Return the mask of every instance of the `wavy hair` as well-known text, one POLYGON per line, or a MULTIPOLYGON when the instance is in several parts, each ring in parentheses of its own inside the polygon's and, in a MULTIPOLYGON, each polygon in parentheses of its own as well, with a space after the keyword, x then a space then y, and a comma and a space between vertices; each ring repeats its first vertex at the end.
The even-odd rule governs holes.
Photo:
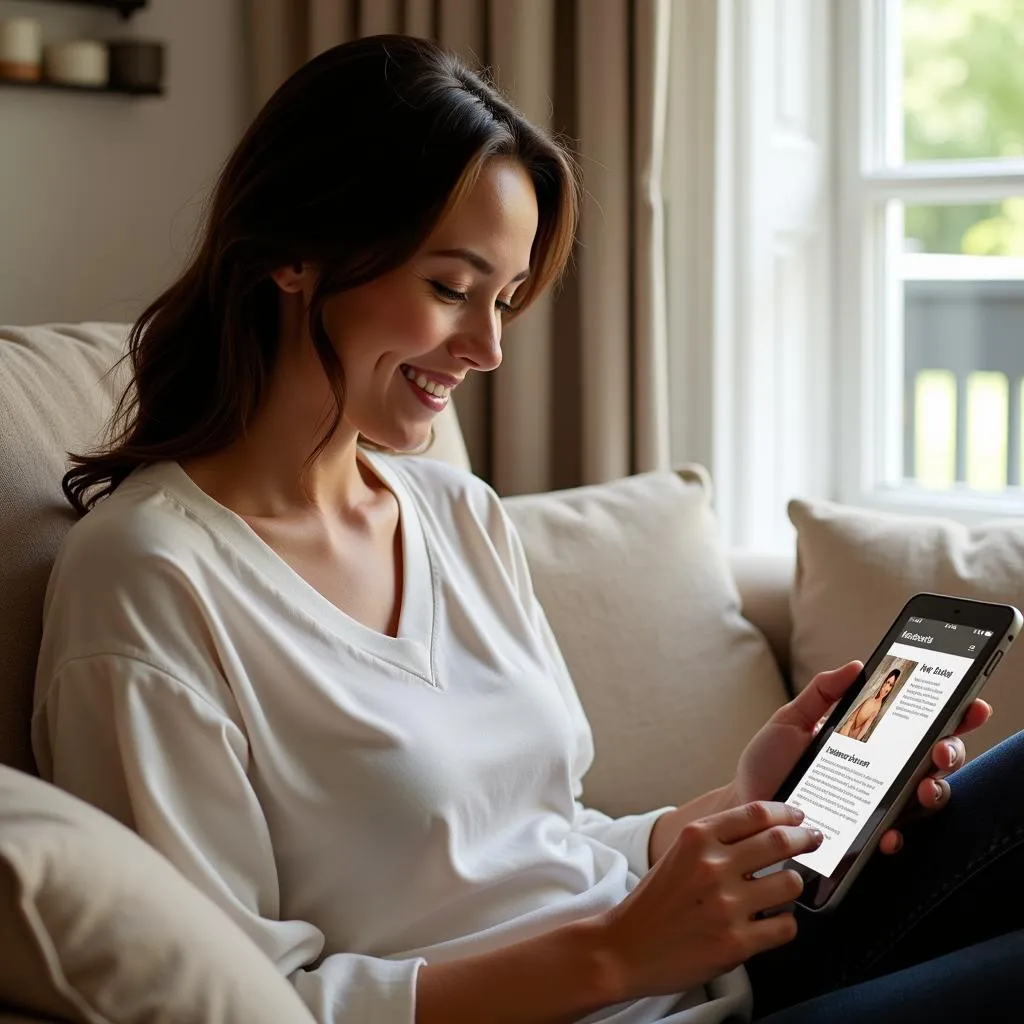
POLYGON ((452 204, 470 187, 488 157, 514 157, 529 173, 537 195, 539 221, 531 258, 531 274, 517 295, 519 312, 559 277, 570 258, 578 215, 579 179, 573 158, 560 142, 525 119, 491 84, 443 49, 425 40, 395 35, 369 37, 327 50, 294 73, 265 104, 227 161, 216 186, 194 255, 178 279, 144 311, 129 333, 125 358, 131 365, 130 381, 117 404, 106 445, 88 454, 70 454, 71 467, 62 480, 65 496, 80 515, 113 491, 138 467, 163 460, 182 460, 222 449, 241 435, 260 404, 276 362, 278 343, 278 291, 270 275, 278 268, 308 262, 319 270, 308 312, 309 331, 334 397, 333 419, 310 458, 320 454, 339 426, 345 401, 345 375, 322 318, 329 297, 370 282, 410 260, 452 204))

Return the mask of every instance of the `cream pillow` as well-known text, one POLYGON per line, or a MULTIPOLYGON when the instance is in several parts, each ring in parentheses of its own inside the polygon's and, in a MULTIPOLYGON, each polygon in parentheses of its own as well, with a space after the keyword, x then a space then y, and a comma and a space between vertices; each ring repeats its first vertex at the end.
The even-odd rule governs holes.
POLYGON ((0 765, 0 1005, 74 1024, 179 1024, 183 1022, 216 1022, 220 1024, 313 1024, 313 1017, 277 968, 228 917, 137 836, 101 812, 46 783, 0 765))
MULTIPOLYGON (((791 501, 788 514, 797 531, 797 568, 793 594, 792 672, 795 688, 803 688, 815 672, 840 665, 854 658, 866 660, 906 601, 917 592, 934 592, 986 601, 1008 603, 1024 609, 1024 519, 1001 520, 970 528, 949 520, 878 513, 824 502, 791 501)), ((1020 686, 1024 663, 1024 643, 1016 642, 983 693, 997 711, 991 722, 969 739, 970 752, 977 753, 1024 727, 1024 687, 1020 686)))
POLYGON ((743 745, 786 698, 786 688, 765 639, 740 613, 740 601, 711 513, 708 474, 699 467, 685 467, 677 472, 647 473, 611 483, 534 496, 508 498, 504 502, 523 542, 535 587, 568 664, 595 737, 595 762, 584 782, 586 803, 617 816, 680 802, 730 780, 743 745))

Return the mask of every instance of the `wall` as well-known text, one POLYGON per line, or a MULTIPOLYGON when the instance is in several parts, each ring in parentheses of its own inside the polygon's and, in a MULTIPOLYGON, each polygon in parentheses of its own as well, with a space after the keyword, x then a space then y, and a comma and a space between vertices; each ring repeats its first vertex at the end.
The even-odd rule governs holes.
POLYGON ((135 316, 173 277, 190 248, 203 202, 223 162, 245 126, 246 90, 242 0, 151 0, 149 8, 124 24, 114 12, 24 0, 0 0, 0 18, 23 15, 42 20, 46 39, 139 37, 165 40, 168 46, 165 97, 136 98, 0 88, 0 323, 16 324, 93 319, 128 320, 135 316))

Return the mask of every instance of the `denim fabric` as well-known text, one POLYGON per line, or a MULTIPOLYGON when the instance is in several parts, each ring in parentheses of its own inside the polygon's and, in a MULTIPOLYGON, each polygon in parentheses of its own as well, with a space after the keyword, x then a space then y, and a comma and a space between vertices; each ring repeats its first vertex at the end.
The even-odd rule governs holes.
POLYGON ((1020 733, 982 755, 949 778, 953 794, 947 808, 905 827, 905 849, 890 858, 876 853, 836 912, 825 916, 798 911, 799 934, 792 944, 753 957, 747 964, 753 988, 756 1019, 772 1024, 803 1024, 814 1020, 838 1024, 946 1021, 957 1018, 973 1022, 1024 1021, 1024 821, 1024 733, 1020 733))

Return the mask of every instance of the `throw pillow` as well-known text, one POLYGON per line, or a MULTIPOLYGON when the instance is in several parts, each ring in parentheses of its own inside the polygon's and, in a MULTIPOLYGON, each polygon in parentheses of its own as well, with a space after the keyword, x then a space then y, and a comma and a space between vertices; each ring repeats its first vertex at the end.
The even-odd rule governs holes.
POLYGON ((730 780, 744 744, 788 695, 764 636, 740 614, 740 600, 711 510, 709 475, 699 467, 685 467, 676 472, 656 472, 561 492, 505 499, 506 507, 523 542, 536 591, 564 654, 594 734, 595 763, 584 781, 586 803, 615 816, 681 802, 730 780))
POLYGON ((295 991, 253 942, 219 909, 142 840, 108 816, 43 781, 0 766, 0 1004, 70 1024, 170 1024, 182 1021, 215 1021, 219 1024, 313 1024, 313 1018, 295 991))
MULTIPOLYGON (((815 672, 840 665, 853 658, 866 659, 907 600, 918 592, 933 592, 1024 607, 1024 520, 1000 520, 969 528, 951 520, 866 511, 825 502, 792 501, 788 513, 797 531, 797 568, 793 594, 792 672, 795 688, 804 688, 815 672)), ((982 695, 997 709, 993 720, 967 740, 970 753, 977 753, 1024 727, 1024 689, 1019 684, 1024 665, 1024 642, 1016 641, 982 695)))

